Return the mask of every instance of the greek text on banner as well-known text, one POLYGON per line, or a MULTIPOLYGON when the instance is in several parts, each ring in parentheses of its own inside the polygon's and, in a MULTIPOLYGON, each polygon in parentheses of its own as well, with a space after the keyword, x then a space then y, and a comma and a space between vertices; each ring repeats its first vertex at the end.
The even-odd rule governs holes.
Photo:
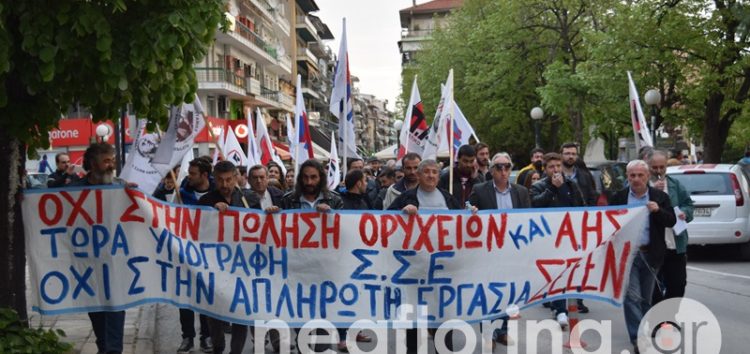
POLYGON ((510 304, 525 307, 559 298, 591 298, 621 305, 638 234, 647 219, 646 208, 617 208, 527 209, 508 211, 483 211, 473 215, 467 211, 448 211, 413 215, 376 211, 341 211, 326 213, 289 211, 273 214, 247 209, 230 209, 222 213, 212 208, 178 205, 157 201, 138 190, 112 186, 58 191, 28 191, 23 206, 34 310, 47 314, 123 309, 151 302, 171 303, 235 323, 251 324, 255 320, 280 319, 297 326, 313 319, 325 319, 341 326, 360 319, 395 320, 399 305, 422 306, 430 326, 453 318, 471 322, 497 318, 510 304))

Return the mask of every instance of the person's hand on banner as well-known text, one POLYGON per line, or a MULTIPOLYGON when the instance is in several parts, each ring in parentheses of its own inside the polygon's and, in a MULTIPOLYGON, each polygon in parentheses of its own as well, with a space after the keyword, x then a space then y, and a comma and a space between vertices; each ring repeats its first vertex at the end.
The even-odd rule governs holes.
POLYGON ((282 209, 277 206, 270 206, 264 210, 266 213, 271 214, 279 212, 282 209))
POLYGON ((332 208, 328 205, 323 203, 316 205, 316 209, 318 212, 325 213, 329 212, 331 209, 332 208))
POLYGON ((654 213, 659 211, 660 209, 658 203, 657 203, 653 201, 649 201, 647 204, 647 209, 648 207, 649 212, 654 213))
POLYGON ((223 202, 219 202, 214 205, 215 208, 221 212, 223 212, 227 210, 229 206, 227 203, 223 202))
POLYGON ((417 214, 418 208, 415 206, 411 204, 410 204, 406 206, 401 210, 406 214, 410 215, 414 215, 417 214))

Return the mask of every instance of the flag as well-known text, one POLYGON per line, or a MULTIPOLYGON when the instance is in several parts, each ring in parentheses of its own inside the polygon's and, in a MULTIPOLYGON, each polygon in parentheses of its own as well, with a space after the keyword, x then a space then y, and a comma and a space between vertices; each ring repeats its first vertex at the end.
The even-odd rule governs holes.
POLYGON ((150 195, 155 191, 162 178, 159 171, 151 162, 159 146, 159 135, 155 133, 146 133, 145 128, 147 123, 147 119, 139 119, 137 130, 139 132, 134 144, 131 152, 128 156, 124 167, 119 177, 129 182, 136 183, 138 187, 150 195))
POLYGON ((335 134, 336 133, 332 132, 331 146, 329 163, 328 176, 328 190, 335 190, 341 181, 341 175, 339 167, 339 162, 338 153, 336 145, 335 134))
POLYGON ((252 114, 250 109, 248 108, 246 112, 248 132, 247 143, 247 166, 250 167, 261 163, 261 152, 258 144, 257 143, 252 121, 252 114))
POLYGON ((203 108, 197 94, 195 100, 192 104, 183 103, 180 107, 172 107, 170 117, 169 126, 166 133, 162 137, 158 147, 151 160, 152 165, 157 169, 162 177, 166 175, 171 169, 179 164, 182 160, 184 155, 193 148, 195 138, 198 134, 206 125, 203 108))
POLYGON ((183 179, 187 177, 189 168, 189 164, 195 157, 192 149, 190 149, 185 155, 182 160, 176 177, 176 185, 178 189, 181 184, 183 179))
POLYGON ((648 129, 639 99, 638 93, 629 70, 627 73, 629 85, 629 95, 631 114, 631 120, 635 137, 636 150, 640 150, 641 147, 646 146, 653 147, 653 140, 651 134, 648 129))
POLYGON ((313 149, 313 144, 309 129, 308 119, 303 100, 302 95, 301 75, 298 74, 297 81, 295 115, 295 129, 296 133, 295 144, 295 149, 292 154, 295 165, 295 169, 307 160, 314 158, 313 149))
POLYGON ((296 151, 296 143, 297 145, 296 139, 295 128, 292 122, 292 120, 289 114, 286 114, 286 125, 287 139, 289 146, 289 151, 293 153, 296 151))
MULTIPOLYGON (((470 143, 470 138, 473 136, 478 143, 479 140, 473 128, 463 114, 458 105, 454 102, 453 107, 454 112, 452 121, 453 125, 453 153, 455 158, 458 150, 462 145, 466 145, 470 143)), ((448 146, 449 144, 449 139, 442 139, 439 152, 447 151, 451 151, 448 146)), ((450 132, 450 121, 444 122, 445 130, 445 136, 447 137, 450 132)))
POLYGON ((286 168, 277 153, 274 147, 270 136, 267 131, 266 125, 260 110, 258 107, 256 116, 257 136, 256 144, 260 147, 261 155, 260 161, 263 165, 267 165, 271 161, 273 161, 279 165, 282 171, 282 179, 286 174, 286 168))
POLYGON ((399 137, 399 144, 397 156, 397 160, 399 160, 408 153, 413 152, 421 155, 424 151, 425 140, 429 133, 428 127, 425 119, 424 110, 417 84, 417 76, 415 75, 409 103, 403 123, 399 137))
MULTIPOLYGON (((224 151, 225 139, 225 130, 222 126, 219 136, 216 137, 217 139, 215 143, 216 146, 214 150, 212 165, 216 165, 216 164, 220 159, 220 151, 224 151)), ((224 155, 222 155, 222 160, 224 159, 224 155)), ((209 127, 209 129, 213 129, 213 127, 209 127)))
POLYGON ((352 91, 352 86, 349 66, 346 35, 346 19, 344 18, 342 24, 342 33, 341 42, 334 74, 329 109, 332 114, 338 118, 339 123, 338 130, 340 146, 344 158, 359 158, 356 147, 355 132, 353 118, 352 91))
POLYGON ((236 166, 247 166, 248 161, 246 155, 241 146, 231 126, 227 127, 226 139, 223 150, 225 159, 231 162, 236 166))
POLYGON ((438 150, 440 146, 440 141, 446 137, 440 137, 446 133, 444 129, 439 128, 443 126, 440 121, 441 113, 443 108, 445 97, 445 86, 441 82, 441 97, 436 112, 435 116, 430 126, 427 138, 424 145, 422 156, 423 159, 436 159, 438 150))

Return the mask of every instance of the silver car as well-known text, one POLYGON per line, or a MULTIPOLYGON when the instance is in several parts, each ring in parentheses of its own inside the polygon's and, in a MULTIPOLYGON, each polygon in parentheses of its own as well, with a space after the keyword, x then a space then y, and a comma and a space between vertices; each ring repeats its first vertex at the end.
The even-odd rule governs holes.
POLYGON ((742 165, 724 164, 701 164, 699 165, 689 165, 675 166, 667 168, 667 174, 676 179, 687 189, 694 203, 694 220, 688 224, 689 244, 694 245, 719 244, 738 244, 742 258, 750 260, 750 173, 743 171, 742 165))

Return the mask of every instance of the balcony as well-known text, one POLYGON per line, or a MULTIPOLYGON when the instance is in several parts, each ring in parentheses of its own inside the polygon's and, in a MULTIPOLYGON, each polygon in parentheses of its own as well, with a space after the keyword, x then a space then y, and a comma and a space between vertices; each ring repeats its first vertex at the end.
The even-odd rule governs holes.
POLYGON ((261 85, 259 81, 253 78, 246 78, 246 86, 248 90, 247 92, 253 95, 257 96, 261 95, 261 85))
POLYGON ((270 9, 270 13, 274 16, 273 24, 274 28, 282 32, 286 37, 290 37, 290 23, 288 19, 284 16, 276 9, 270 9))
POLYGON ((241 5, 252 12, 257 13, 265 17, 268 21, 273 22, 274 18, 272 14, 269 10, 271 7, 269 3, 265 0, 244 0, 241 5))
POLYGON ((317 42, 321 41, 319 36, 315 27, 307 16, 296 16, 296 23, 295 28, 299 36, 306 42, 317 42))
POLYGON ((294 106, 295 102, 293 97, 282 92, 278 93, 279 102, 281 106, 282 109, 291 112, 295 111, 294 110, 294 106))
POLYGON ((248 90, 246 78, 236 74, 232 71, 217 67, 195 67, 196 77, 198 84, 198 89, 222 95, 238 98, 244 98, 248 90))
POLYGON ((318 59, 313 52, 309 49, 305 47, 297 47, 297 56, 296 60, 309 63, 312 66, 318 71, 318 59))
POLYGON ((249 54, 254 58, 258 59, 264 64, 276 64, 278 57, 276 49, 264 41, 260 36, 245 25, 237 21, 235 24, 235 31, 226 33, 217 30, 215 38, 220 43, 228 44, 241 50, 249 54))

